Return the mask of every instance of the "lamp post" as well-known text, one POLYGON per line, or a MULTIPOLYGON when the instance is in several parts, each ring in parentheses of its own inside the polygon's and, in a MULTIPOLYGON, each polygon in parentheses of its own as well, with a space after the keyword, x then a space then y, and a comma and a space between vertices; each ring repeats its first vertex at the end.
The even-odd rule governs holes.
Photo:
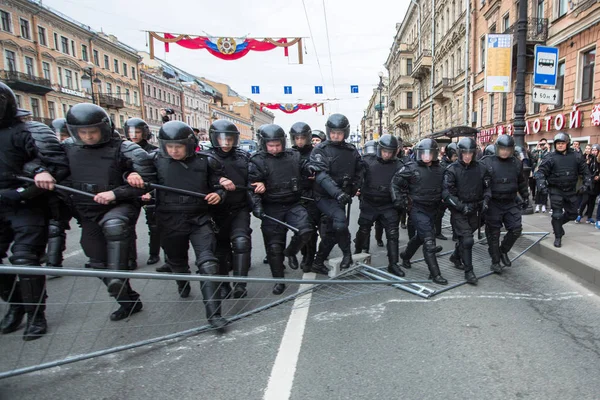
POLYGON ((526 111, 525 96, 525 86, 526 56, 527 14, 528 0, 520 0, 519 5, 519 15, 517 25, 517 63, 514 114, 515 112, 514 125, 514 131, 513 135, 515 140, 515 145, 520 146, 524 149, 525 123, 525 115, 526 111))
POLYGON ((382 125, 383 107, 382 100, 383 80, 383 72, 379 72, 379 83, 378 88, 380 97, 379 98, 379 136, 381 137, 382 133, 383 135, 382 129, 382 125))
POLYGON ((93 105, 97 103, 94 91, 94 84, 99 84, 102 82, 97 77, 97 75, 93 72, 93 68, 94 67, 90 66, 84 69, 85 73, 81 78, 82 82, 82 87, 85 89, 90 91, 92 98, 93 105), (94 77, 93 82, 92 79, 93 75, 94 77))

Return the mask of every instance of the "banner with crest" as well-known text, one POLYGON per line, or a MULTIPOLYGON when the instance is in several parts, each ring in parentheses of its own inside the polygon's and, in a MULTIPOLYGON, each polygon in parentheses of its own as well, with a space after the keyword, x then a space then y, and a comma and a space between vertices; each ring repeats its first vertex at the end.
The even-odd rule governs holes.
POLYGON ((288 48, 297 44, 299 64, 303 64, 302 42, 302 38, 282 38, 278 39, 268 38, 254 38, 242 37, 240 38, 230 37, 195 36, 186 34, 175 34, 160 32, 153 32, 149 31, 149 51, 151 59, 154 59, 154 40, 157 40, 165 44, 165 51, 169 53, 169 44, 175 43, 185 48, 193 50, 204 49, 214 56, 226 60, 236 60, 242 58, 251 51, 269 51, 278 48, 283 48, 285 57, 289 56, 288 48))
POLYGON ((279 110, 285 112, 283 113, 291 114, 301 110, 307 110, 313 108, 318 112, 320 107, 323 115, 324 115, 324 103, 309 103, 303 104, 281 103, 260 103, 261 111, 263 107, 274 110, 279 110))

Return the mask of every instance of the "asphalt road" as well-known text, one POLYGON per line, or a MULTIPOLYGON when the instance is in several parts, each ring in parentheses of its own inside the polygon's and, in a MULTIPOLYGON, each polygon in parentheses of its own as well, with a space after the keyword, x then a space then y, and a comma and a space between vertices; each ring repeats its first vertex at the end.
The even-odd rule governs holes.
MULTIPOLYGON (((317 294, 288 303, 232 324, 225 335, 209 332, 178 340, 149 346, 0 381, 0 399, 234 399, 349 399, 436 398, 459 399, 470 398, 591 399, 600 397, 600 303, 597 294, 548 265, 524 256, 502 275, 483 278, 477 287, 463 286, 427 300, 394 288, 356 289, 351 296, 328 297, 317 294)), ((115 307, 96 278, 60 278, 49 282, 49 317, 52 336, 23 345, 18 332, 0 337, 0 349, 4 355, 30 362, 39 351, 39 361, 49 361, 70 352, 85 351, 92 341, 95 349, 132 342, 141 337, 152 337, 203 324, 199 298, 179 302, 173 282, 134 282, 134 287, 141 291, 146 308, 128 321, 108 322, 107 316, 115 307)), ((270 292, 270 285, 251 285, 251 299, 224 307, 230 314, 277 299, 270 292)), ((253 220, 253 276, 269 276, 268 266, 262 264, 264 252, 257 220, 253 220)), ((78 244, 78 228, 69 233, 66 267, 80 267, 86 262, 78 244)), ((153 267, 145 266, 147 236, 142 217, 138 227, 140 271, 153 271, 153 267)), ((372 243, 374 265, 385 265, 385 254, 372 243)), ((302 272, 287 270, 286 277, 302 277, 302 272)), ((298 290, 298 285, 291 285, 285 294, 298 290)), ((401 231, 401 242, 406 243, 406 231, 401 231)), ((449 249, 453 242, 440 242, 449 249)))

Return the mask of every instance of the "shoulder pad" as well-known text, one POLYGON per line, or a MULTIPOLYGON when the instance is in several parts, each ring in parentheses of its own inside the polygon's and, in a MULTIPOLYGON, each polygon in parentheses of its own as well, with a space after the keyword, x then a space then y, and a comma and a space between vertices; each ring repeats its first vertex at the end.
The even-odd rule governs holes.
POLYGON ((354 144, 346 142, 346 147, 352 149, 356 150, 356 146, 354 144))
POLYGON ((249 159, 250 157, 250 153, 244 150, 237 148, 235 150, 235 155, 239 157, 246 158, 244 159, 249 159))
POLYGON ((250 160, 255 160, 259 158, 263 158, 264 157, 264 153, 261 151, 257 152, 256 152, 250 156, 250 160))
POLYGON ((149 154, 142 148, 137 144, 130 141, 122 140, 120 144, 120 151, 123 156, 130 159, 136 163, 152 162, 154 158, 155 152, 149 154))

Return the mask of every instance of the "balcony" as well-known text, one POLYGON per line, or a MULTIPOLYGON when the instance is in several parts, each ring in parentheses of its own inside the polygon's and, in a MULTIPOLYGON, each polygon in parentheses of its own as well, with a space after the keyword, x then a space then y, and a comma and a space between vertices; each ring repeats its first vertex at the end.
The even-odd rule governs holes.
MULTIPOLYGON (((548 18, 527 18, 527 31, 526 40, 527 44, 544 44, 548 37, 548 18)), ((513 45, 517 45, 517 27, 518 23, 515 23, 507 29, 504 33, 507 34, 513 34, 513 45)))
POLYGON ((431 69, 432 63, 432 55, 431 50, 423 50, 422 52, 414 62, 413 69, 411 73, 411 77, 417 79, 421 79, 428 74, 431 69))
POLYGON ((4 71, 0 71, 0 79, 6 83, 11 88, 15 90, 38 95, 44 95, 53 90, 50 80, 44 78, 40 78, 33 75, 14 71, 2 70, 4 71))
POLYGON ((98 103, 99 105, 104 108, 110 108, 119 109, 124 108, 124 100, 120 99, 110 96, 103 94, 99 94, 97 95, 98 103))
POLYGON ((433 92, 433 98, 436 100, 453 99, 453 93, 454 79, 450 78, 443 78, 435 84, 433 92))

